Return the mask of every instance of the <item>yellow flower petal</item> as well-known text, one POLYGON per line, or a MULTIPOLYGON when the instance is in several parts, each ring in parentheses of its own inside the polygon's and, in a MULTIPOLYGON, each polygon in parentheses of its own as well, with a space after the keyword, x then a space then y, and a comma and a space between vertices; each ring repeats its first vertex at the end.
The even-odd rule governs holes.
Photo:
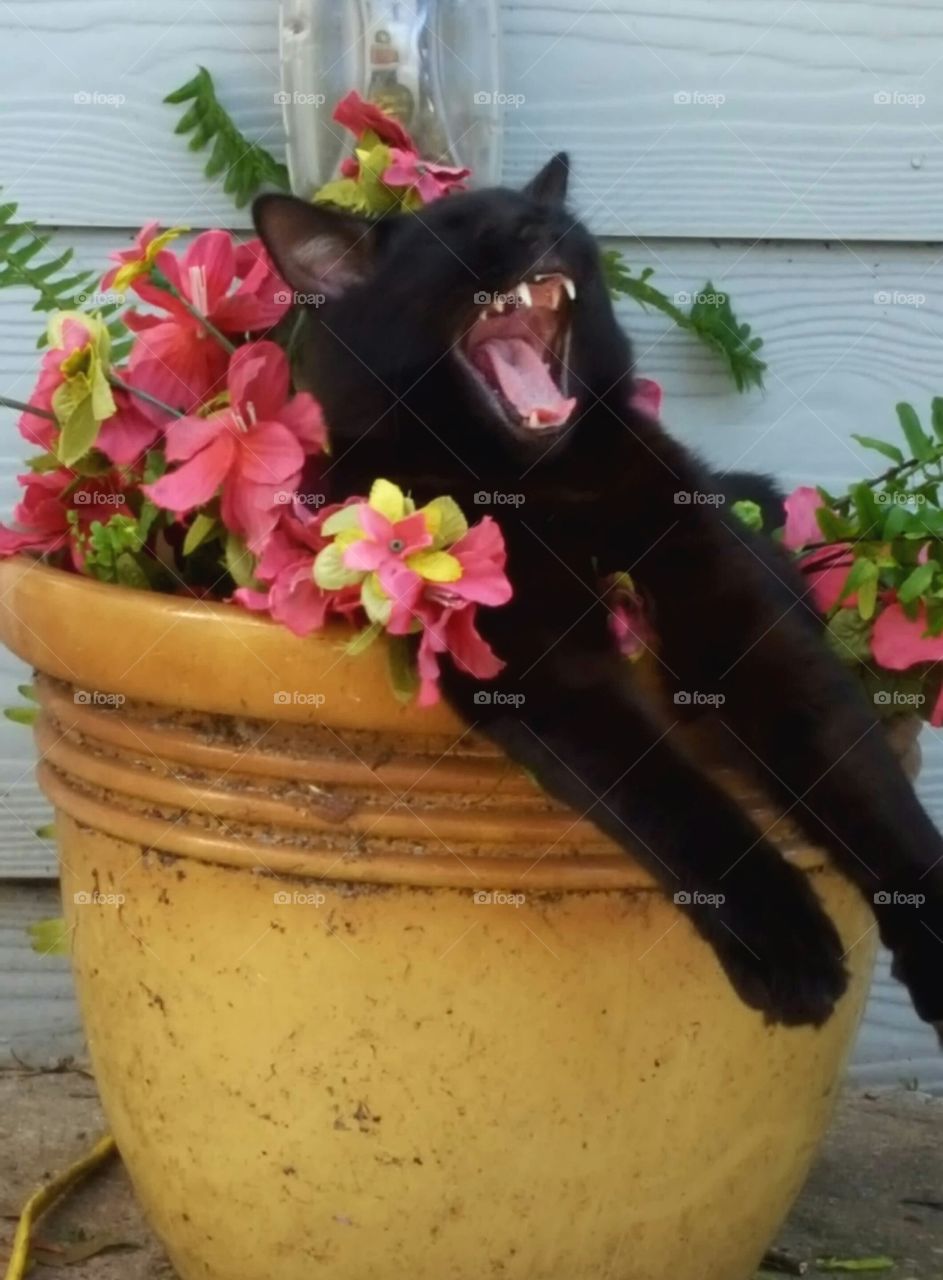
POLYGON ((379 479, 374 482, 369 495, 369 505, 392 522, 402 520, 406 512, 406 500, 402 491, 399 487, 384 479, 379 479))
POLYGON ((430 549, 417 552, 405 558, 407 566, 427 581, 446 583, 458 581, 462 576, 462 567, 460 561, 448 552, 430 549))
POLYGON ((437 547, 449 546, 460 540, 468 532, 468 524, 458 504, 451 498, 446 496, 433 500, 420 510, 437 547))

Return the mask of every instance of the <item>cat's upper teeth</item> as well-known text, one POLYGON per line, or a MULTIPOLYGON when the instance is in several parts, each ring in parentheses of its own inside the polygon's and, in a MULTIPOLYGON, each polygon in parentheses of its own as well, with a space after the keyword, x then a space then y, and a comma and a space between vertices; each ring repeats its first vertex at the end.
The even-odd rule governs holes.
POLYGON ((577 291, 575 284, 572 279, 565 275, 561 277, 563 286, 571 302, 575 300, 577 291))

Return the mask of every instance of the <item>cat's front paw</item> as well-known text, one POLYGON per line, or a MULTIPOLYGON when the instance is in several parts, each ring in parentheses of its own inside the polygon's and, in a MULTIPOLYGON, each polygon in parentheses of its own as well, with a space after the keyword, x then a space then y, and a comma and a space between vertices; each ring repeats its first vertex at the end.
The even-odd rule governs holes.
POLYGON ((883 938, 893 952, 892 974, 907 987, 918 1016, 934 1028, 943 1048, 943 868, 902 888, 888 888, 875 895, 875 907, 883 938))
POLYGON ((727 901, 712 932, 712 942, 734 988, 745 1003, 763 1013, 767 1021, 787 1026, 820 1025, 826 1022, 849 985, 842 943, 836 928, 801 872, 783 863, 787 874, 747 895, 727 901))

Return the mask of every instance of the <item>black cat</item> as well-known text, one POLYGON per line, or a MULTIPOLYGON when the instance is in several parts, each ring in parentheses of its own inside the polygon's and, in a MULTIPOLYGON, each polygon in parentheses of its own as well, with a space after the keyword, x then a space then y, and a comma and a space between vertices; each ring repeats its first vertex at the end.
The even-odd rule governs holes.
POLYGON ((716 500, 720 485, 696 459, 632 404, 631 350, 614 317, 594 238, 565 208, 568 162, 557 155, 523 192, 500 189, 448 197, 412 214, 370 222, 284 196, 263 196, 254 207, 258 230, 286 280, 301 293, 325 298, 311 310, 302 372, 326 411, 333 449, 329 480, 334 499, 365 492, 378 475, 394 480, 421 502, 448 493, 474 518, 477 494, 520 495, 519 505, 491 505, 506 538, 514 597, 506 607, 479 611, 479 628, 507 666, 492 688, 516 698, 478 705, 480 683, 450 665, 443 683, 450 703, 560 798, 647 863, 713 947, 740 996, 774 1022, 822 1024, 847 986, 843 944, 805 876, 791 865, 738 808, 666 738, 616 651, 600 584, 606 574, 628 571, 651 604, 663 669, 683 699, 721 701, 720 720, 755 761, 767 785, 873 905, 881 931, 920 1016, 943 1030, 943 841, 919 803, 856 684, 827 649, 798 579, 772 541, 752 534, 716 500))

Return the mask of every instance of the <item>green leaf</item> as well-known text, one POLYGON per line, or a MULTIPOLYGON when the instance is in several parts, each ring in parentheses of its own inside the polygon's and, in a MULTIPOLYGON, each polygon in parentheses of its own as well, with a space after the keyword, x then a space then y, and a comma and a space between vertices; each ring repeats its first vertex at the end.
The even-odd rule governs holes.
POLYGON ((911 405, 905 402, 900 402, 896 407, 900 425, 911 453, 919 461, 923 462, 927 461, 933 456, 934 450, 931 440, 922 429, 917 413, 911 405))
POLYGON ((187 532, 183 546, 183 555, 188 556, 192 554, 205 542, 221 528, 216 518, 200 513, 196 517, 187 532))
MULTIPOLYGON (((18 211, 17 203, 10 202, 0 206, 0 287, 29 287, 37 294, 33 310, 39 312, 51 312, 76 309, 83 297, 96 290, 98 277, 96 272, 89 270, 63 275, 72 262, 75 252, 68 248, 50 259, 44 255, 51 237, 36 234, 33 223, 14 221, 18 211)), ((117 310, 117 305, 101 308, 102 314, 110 314, 117 310)))
POLYGON ((32 726, 37 720, 40 710, 36 707, 9 707, 4 709, 4 716, 12 722, 27 726, 32 726))
POLYGON ((151 584, 145 565, 147 555, 138 522, 132 517, 116 513, 105 523, 95 521, 90 525, 85 554, 85 570, 98 580, 147 590, 151 584))
POLYGON ((35 834, 38 839, 46 841, 55 841, 56 837, 55 823, 48 823, 35 829, 35 834))
POLYGON ((932 426, 936 435, 939 440, 943 441, 943 397, 934 397, 931 403, 932 426))
POLYGON ((290 184, 287 168, 257 143, 249 141, 236 126, 229 114, 219 101, 212 77, 205 67, 199 67, 197 74, 184 85, 166 96, 164 102, 173 105, 190 104, 177 125, 175 132, 181 135, 192 134, 189 144, 191 150, 202 150, 212 142, 213 147, 205 167, 205 173, 210 179, 224 175, 224 191, 232 196, 237 207, 241 208, 263 187, 275 187, 289 192, 290 184))
POLYGON ((903 452, 896 446, 877 438, 852 433, 852 438, 865 448, 872 450, 877 452, 897 465, 901 465, 905 460, 903 452))
POLYGON ((383 627, 381 623, 375 622, 360 631, 346 646, 345 653, 349 656, 358 656, 370 648, 383 632, 383 627))
POLYGON ((898 595, 901 602, 908 603, 920 597, 930 585, 940 566, 934 561, 930 560, 925 563, 916 567, 898 589, 898 595))
POLYGON ((361 571, 348 569, 342 562, 342 549, 332 542, 320 551, 315 560, 313 574, 315 583, 324 591, 331 591, 359 583, 363 576, 361 571))
POLYGON ((20 684, 16 687, 19 693, 30 702, 38 702, 38 698, 34 684, 20 684))
POLYGON ((638 276, 633 275, 618 250, 607 250, 602 253, 602 268, 611 295, 631 297, 644 309, 652 308, 667 316, 680 328, 693 334, 725 360, 736 387, 741 392, 754 387, 762 389, 766 364, 757 355, 763 346, 762 338, 752 335, 750 326, 739 322, 734 314, 728 295, 717 292, 710 280, 706 283, 687 314, 683 309, 648 281, 654 272, 647 268, 638 276))
POLYGON ((880 509, 870 486, 864 481, 853 486, 850 491, 853 503, 858 516, 861 528, 861 535, 866 537, 877 531, 883 524, 883 514, 880 509))
POLYGON ((854 563, 846 580, 839 598, 840 603, 856 593, 858 594, 858 607, 861 618, 866 619, 873 615, 879 574, 877 566, 873 561, 865 558, 859 558, 854 563))
POLYGON ((255 557, 247 547, 243 540, 230 532, 226 540, 224 554, 226 568, 238 587, 247 588, 254 588, 258 586, 254 577, 255 557))
POLYGON ((749 528, 755 531, 763 531, 763 517, 762 510, 756 502, 749 500, 741 500, 734 503, 731 508, 733 514, 749 528))
POLYGON ((405 636, 391 636, 388 642, 388 657, 390 678, 394 694, 398 701, 408 703, 414 699, 418 691, 420 683, 416 666, 414 644, 405 636))
POLYGON ((30 938, 32 951, 44 955, 69 955, 69 941, 71 932, 63 918, 49 918, 34 922, 27 927, 27 932, 30 938))
POLYGON ((861 618, 857 610, 849 608, 840 608, 828 621, 826 635, 831 647, 840 660, 850 665, 869 662, 871 658, 870 636, 872 628, 870 622, 861 618))

